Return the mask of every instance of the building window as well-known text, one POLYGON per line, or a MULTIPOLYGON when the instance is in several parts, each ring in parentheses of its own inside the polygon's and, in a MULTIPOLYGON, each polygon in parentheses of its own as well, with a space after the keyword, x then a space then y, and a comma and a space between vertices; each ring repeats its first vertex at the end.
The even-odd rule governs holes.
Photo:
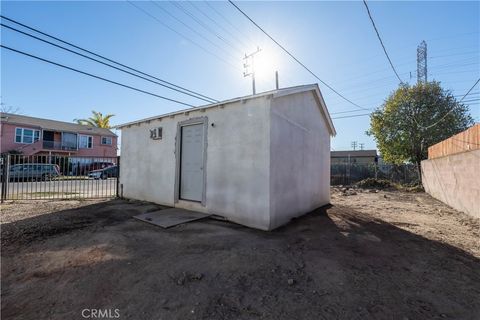
POLYGON ((112 145, 112 137, 102 137, 101 140, 101 144, 106 145, 112 145))
POLYGON ((77 134, 73 133, 66 132, 62 132, 61 141, 62 139, 62 149, 65 150, 76 150, 77 148, 77 140, 78 142, 77 134))
POLYGON ((93 146, 93 137, 91 136, 84 135, 80 135, 79 138, 79 148, 87 149, 91 149, 93 146))
POLYGON ((31 144, 37 141, 39 141, 40 137, 40 132, 41 131, 37 130, 22 128, 16 128, 15 133, 15 141, 16 143, 20 143, 31 144))

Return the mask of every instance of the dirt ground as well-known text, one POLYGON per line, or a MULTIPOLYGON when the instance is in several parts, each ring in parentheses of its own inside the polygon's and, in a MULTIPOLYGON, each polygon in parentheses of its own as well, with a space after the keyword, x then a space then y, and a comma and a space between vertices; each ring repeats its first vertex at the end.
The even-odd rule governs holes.
POLYGON ((133 215, 159 209, 158 205, 120 200, 96 202, 63 201, 8 204, 2 207, 1 299, 2 319, 82 319, 82 309, 108 309, 114 318, 118 313, 121 319, 445 319, 480 319, 480 222, 454 210, 423 193, 375 192, 332 189, 332 206, 319 209, 272 232, 264 232, 217 220, 203 220, 167 229, 163 229, 132 219, 133 215))

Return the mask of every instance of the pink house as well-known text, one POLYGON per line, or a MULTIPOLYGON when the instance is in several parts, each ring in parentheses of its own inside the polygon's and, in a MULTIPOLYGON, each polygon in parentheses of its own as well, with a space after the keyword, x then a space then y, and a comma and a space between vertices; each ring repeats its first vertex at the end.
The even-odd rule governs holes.
POLYGON ((94 127, 59 121, 37 118, 14 114, 4 113, 0 113, 1 117, 0 122, 0 153, 4 153, 13 151, 20 152, 24 155, 45 155, 68 156, 72 159, 76 157, 90 157, 94 158, 111 157, 117 157, 117 135, 108 129, 94 127))

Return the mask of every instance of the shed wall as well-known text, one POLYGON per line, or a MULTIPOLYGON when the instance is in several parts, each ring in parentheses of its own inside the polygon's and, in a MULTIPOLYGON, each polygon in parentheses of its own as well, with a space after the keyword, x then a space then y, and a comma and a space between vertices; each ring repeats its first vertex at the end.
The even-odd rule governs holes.
POLYGON ((235 222, 261 229, 269 229, 269 166, 270 162, 269 151, 269 141, 270 123, 269 118, 270 98, 264 96, 259 98, 227 104, 223 107, 215 107, 203 111, 192 111, 187 115, 179 115, 136 125, 122 129, 122 161, 120 178, 124 197, 149 201, 170 206, 180 207, 222 215, 235 222), (198 203, 183 201, 175 202, 176 157, 175 148, 178 123, 196 117, 207 117, 208 121, 206 153, 206 196, 205 207, 198 203), (149 138, 149 129, 163 127, 163 140, 153 140, 149 138))
POLYGON ((330 202, 330 134, 325 120, 312 92, 306 92, 272 99, 271 109, 270 181, 270 207, 271 213, 270 230, 288 222, 293 217, 302 215, 330 202))

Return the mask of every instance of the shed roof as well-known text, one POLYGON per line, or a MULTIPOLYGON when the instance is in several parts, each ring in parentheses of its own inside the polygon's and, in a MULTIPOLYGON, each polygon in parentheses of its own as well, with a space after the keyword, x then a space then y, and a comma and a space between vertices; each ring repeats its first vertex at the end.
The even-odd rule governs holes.
POLYGON ((331 151, 331 156, 332 158, 343 157, 349 157, 347 156, 354 157, 373 157, 377 156, 377 151, 375 150, 348 150, 344 151, 331 151))
POLYGON ((105 128, 101 128, 73 123, 47 119, 26 116, 22 115, 7 113, 1 113, 1 123, 7 123, 17 125, 21 125, 43 129, 60 131, 80 133, 91 134, 95 134, 107 136, 117 136, 110 130, 105 128))
POLYGON ((264 96, 271 95, 275 98, 309 91, 313 91, 321 108, 329 130, 332 136, 337 135, 331 118, 320 90, 318 84, 310 84, 308 85, 304 85, 273 90, 260 93, 253 95, 244 96, 222 101, 215 103, 202 106, 184 109, 160 115, 118 125, 116 128, 123 128, 132 125, 159 119, 184 113, 199 110, 203 110, 244 100, 258 98, 264 96))

